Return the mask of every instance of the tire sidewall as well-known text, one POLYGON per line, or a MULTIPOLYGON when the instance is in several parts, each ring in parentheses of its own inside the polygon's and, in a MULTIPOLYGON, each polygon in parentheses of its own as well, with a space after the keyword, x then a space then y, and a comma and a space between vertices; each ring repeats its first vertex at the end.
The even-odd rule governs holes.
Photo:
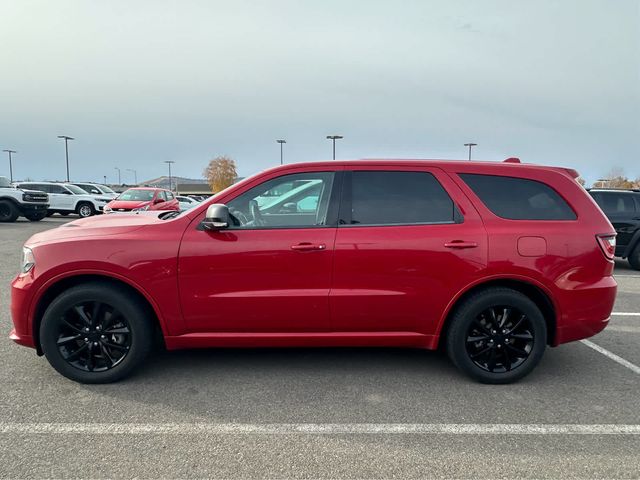
POLYGON ((640 270, 640 242, 638 242, 632 251, 628 258, 629 263, 632 268, 636 270, 640 270))
POLYGON ((510 290, 502 289, 493 291, 489 290, 471 298, 460 307, 454 315, 453 322, 447 337, 447 350, 454 364, 464 372, 473 378, 481 382, 495 384, 509 383, 519 380, 532 371, 541 359, 547 344, 547 329, 545 320, 537 305, 523 294, 510 290), (523 363, 509 372, 494 373, 486 371, 477 366, 470 358, 466 350, 466 343, 467 333, 471 323, 480 313, 490 307, 498 305, 512 306, 528 316, 533 332, 534 337, 532 351, 523 363))
POLYGON ((83 202, 77 206, 77 213, 80 217, 85 218, 92 216, 94 213, 94 209, 89 203, 83 202), (82 214, 83 210, 90 212, 87 214, 82 214), (87 210, 84 209, 89 209, 87 210))
POLYGON ((145 310, 141 303, 127 292, 109 285, 91 285, 75 287, 62 294, 51 303, 45 312, 40 327, 40 344, 49 363, 61 374, 69 379, 83 383, 110 383, 121 379, 130 374, 132 370, 142 362, 149 352, 151 346, 152 332, 145 310), (89 372, 81 370, 67 363, 62 356, 57 347, 58 326, 65 311, 72 306, 85 301, 100 301, 115 307, 126 317, 131 333, 131 346, 125 358, 117 365, 109 370, 102 372, 89 372))
POLYGON ((0 216, 0 222, 14 222, 19 215, 19 213, 15 205, 11 201, 5 200, 0 200, 0 209, 5 210, 3 209, 8 209, 8 215, 4 216, 0 216))

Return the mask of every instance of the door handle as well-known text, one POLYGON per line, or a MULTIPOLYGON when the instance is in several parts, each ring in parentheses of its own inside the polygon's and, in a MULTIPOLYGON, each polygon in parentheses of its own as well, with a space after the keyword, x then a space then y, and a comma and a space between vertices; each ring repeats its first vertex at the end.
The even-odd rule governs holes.
POLYGON ((478 244, 475 242, 470 242, 458 240, 453 240, 455 241, 448 242, 443 245, 447 248, 456 249, 478 248, 478 244))
POLYGON ((318 251, 325 250, 327 245, 323 244, 299 243, 301 244, 293 245, 290 247, 292 250, 299 251, 318 251))

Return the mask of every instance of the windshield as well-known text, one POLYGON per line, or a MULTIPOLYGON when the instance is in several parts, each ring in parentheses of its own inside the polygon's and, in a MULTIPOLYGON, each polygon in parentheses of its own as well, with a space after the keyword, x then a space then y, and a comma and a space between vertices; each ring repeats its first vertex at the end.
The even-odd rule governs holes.
POLYGON ((74 185, 73 185, 68 184, 64 186, 73 193, 76 194, 81 194, 86 195, 88 192, 81 188, 74 185))
POLYGON ((117 193, 116 192, 110 188, 104 185, 100 185, 97 187, 105 193, 113 194, 117 193))
POLYGON ((154 190, 129 189, 122 193, 118 198, 118 200, 127 201, 151 201, 154 196, 154 190))

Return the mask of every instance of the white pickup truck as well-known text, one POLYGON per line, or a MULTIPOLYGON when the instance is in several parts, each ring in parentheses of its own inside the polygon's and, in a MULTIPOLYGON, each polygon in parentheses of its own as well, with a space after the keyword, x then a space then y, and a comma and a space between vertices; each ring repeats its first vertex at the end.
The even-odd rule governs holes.
POLYGON ((88 217, 97 213, 101 213, 104 207, 111 199, 105 196, 90 194, 81 188, 71 184, 65 183, 43 182, 21 182, 16 185, 20 188, 25 188, 42 191, 49 195, 49 204, 48 215, 55 213, 59 213, 65 215, 72 213, 76 213, 81 217, 88 217))
POLYGON ((48 195, 40 191, 36 191, 17 188, 11 185, 9 181, 6 177, 0 177, 0 222, 14 222, 20 215, 31 221, 38 221, 45 217, 49 206, 48 195))

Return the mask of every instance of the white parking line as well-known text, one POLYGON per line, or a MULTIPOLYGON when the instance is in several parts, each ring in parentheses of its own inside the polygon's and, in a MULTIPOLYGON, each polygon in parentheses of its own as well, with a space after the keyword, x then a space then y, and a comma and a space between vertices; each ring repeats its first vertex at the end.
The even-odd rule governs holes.
POLYGON ((156 423, 134 424, 98 423, 0 423, 0 434, 132 434, 141 435, 170 434, 263 435, 296 434, 315 435, 338 434, 433 434, 456 435, 502 435, 506 434, 519 435, 640 435, 640 424, 420 424, 355 424, 351 423, 341 424, 296 423, 250 424, 233 423, 229 424, 201 423, 156 423))
POLYGON ((613 312, 612 311, 611 316, 640 316, 640 313, 636 312, 613 312))
POLYGON ((637 374, 640 374, 640 367, 611 352, 596 344, 586 339, 581 341, 582 343, 600 353, 611 359, 621 365, 631 370, 637 374))
POLYGON ((640 326, 636 327, 636 326, 614 325, 609 324, 606 328, 606 332, 612 331, 617 332, 636 333, 640 333, 640 326))

